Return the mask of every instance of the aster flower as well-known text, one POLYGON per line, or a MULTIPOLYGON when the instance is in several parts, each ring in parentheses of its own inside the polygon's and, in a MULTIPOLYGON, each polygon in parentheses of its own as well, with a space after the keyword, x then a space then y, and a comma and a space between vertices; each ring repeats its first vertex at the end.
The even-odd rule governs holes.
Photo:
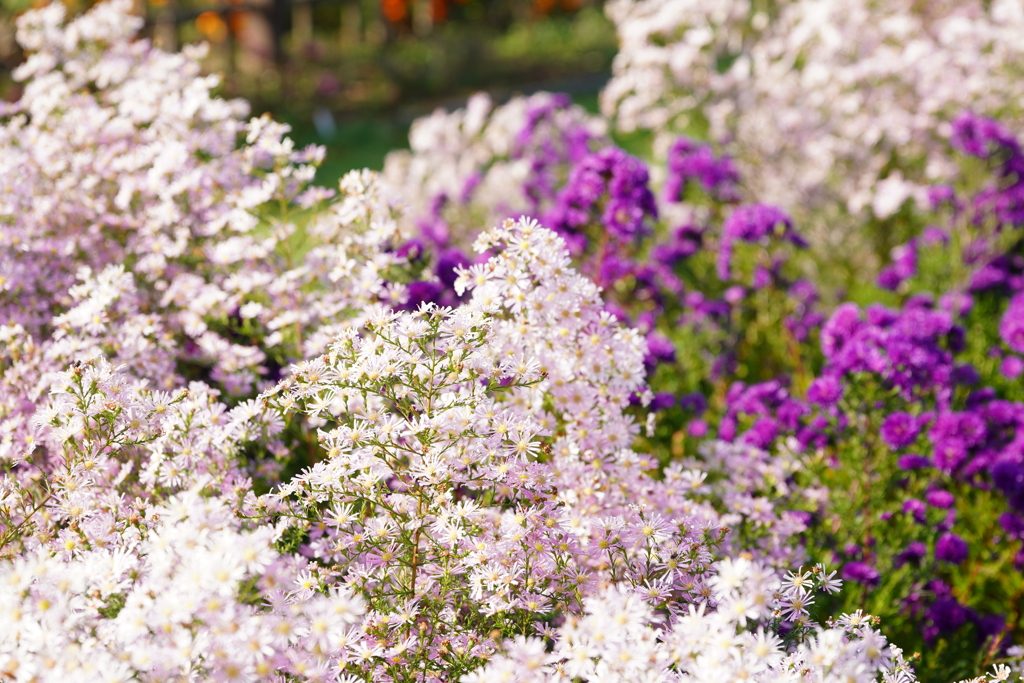
POLYGON ((1024 292, 1017 295, 1011 300, 1001 321, 999 329, 1000 335, 1006 345, 1016 353, 1024 354, 1024 292))
POLYGON ((957 534, 950 532, 946 532, 937 540, 935 548, 935 555, 936 559, 954 564, 960 564, 967 559, 969 548, 967 542, 957 534))
POLYGON ((887 416, 882 425, 880 430, 882 437, 889 446, 895 450, 906 447, 914 442, 919 432, 919 427, 915 418, 910 414, 903 412, 895 412, 887 416))

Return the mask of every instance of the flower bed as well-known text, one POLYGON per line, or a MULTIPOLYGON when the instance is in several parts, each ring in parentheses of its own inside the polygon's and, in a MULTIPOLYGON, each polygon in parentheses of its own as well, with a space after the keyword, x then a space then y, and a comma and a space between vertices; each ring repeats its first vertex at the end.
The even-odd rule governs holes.
POLYGON ((389 156, 383 173, 351 172, 335 190, 312 185, 323 151, 294 149, 285 127, 212 96, 195 48, 169 55, 133 38, 138 26, 117 0, 66 23, 59 5, 24 14, 17 36, 30 55, 19 71, 25 96, 0 112, 0 311, 0 675, 9 680, 661 681, 690 680, 948 680, 982 674, 993 681, 1019 676, 1024 602, 1024 242, 1020 234, 1023 154, 1012 130, 978 113, 960 112, 934 130, 942 174, 900 218, 907 239, 853 291, 833 291, 828 271, 848 255, 823 253, 786 209, 757 188, 764 174, 696 139, 675 137, 660 163, 634 157, 612 144, 605 121, 546 93, 496 107, 483 96, 414 124, 410 151, 389 156))

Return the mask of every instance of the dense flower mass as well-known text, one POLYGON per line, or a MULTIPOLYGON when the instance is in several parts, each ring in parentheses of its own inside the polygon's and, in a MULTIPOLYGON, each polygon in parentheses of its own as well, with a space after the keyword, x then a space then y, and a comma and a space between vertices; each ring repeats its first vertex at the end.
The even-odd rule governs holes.
POLYGON ((431 242, 467 248, 481 225, 493 225, 509 217, 549 209, 568 168, 607 143, 605 122, 571 103, 568 96, 540 93, 527 97, 517 97, 497 107, 485 93, 471 97, 466 107, 449 114, 441 110, 414 123, 410 132, 410 151, 390 152, 385 162, 383 178, 399 192, 408 207, 405 220, 418 227, 423 237, 431 242))
POLYGON ((682 199, 687 182, 697 181, 704 191, 711 193, 720 201, 734 201, 738 199, 737 186, 739 182, 739 174, 733 161, 728 157, 716 159, 712 147, 681 136, 670 148, 667 157, 667 176, 664 189, 664 195, 670 202, 682 199))
POLYGON ((653 129, 664 166, 616 147, 605 120, 547 92, 495 106, 485 95, 414 123, 410 151, 390 154, 383 173, 351 171, 332 190, 312 185, 323 150, 295 150, 285 127, 211 94, 217 79, 200 75, 200 48, 170 55, 140 39, 126 0, 112 0, 70 20, 58 4, 20 16, 22 98, 0 110, 0 287, 0 679, 14 681, 462 681, 880 681, 1019 680, 1024 654, 1024 429, 1024 154, 1013 126, 1018 15, 1009 1, 953 8, 865 2, 839 10, 827 4, 616 0, 607 7, 624 38, 615 77, 602 96, 621 126, 653 129), (836 215, 817 200, 833 195, 887 219, 885 264, 837 291, 832 272, 849 255, 808 249, 812 228, 836 215), (689 136, 706 124, 730 146, 728 155, 689 136))
MULTIPOLYGON (((1017 37, 1024 22, 1024 13, 1016 1, 915 3, 908 0, 860 0, 843 3, 809 0, 760 3, 741 0, 615 0, 606 7, 622 41, 612 80, 602 93, 602 108, 622 130, 646 129, 657 133, 680 132, 704 119, 710 139, 727 142, 753 195, 793 211, 835 203, 856 214, 865 208, 884 219, 952 170, 942 150, 949 118, 967 107, 979 113, 1009 114, 1019 122, 1022 87, 1017 74, 1024 57, 1017 37)), ((985 129, 958 136, 987 146, 985 129)))
POLYGON ((609 147, 586 157, 574 166, 564 189, 559 192, 554 206, 547 216, 547 222, 555 229, 571 233, 591 222, 590 213, 603 207, 600 219, 612 239, 628 242, 640 236, 643 231, 645 218, 656 217, 657 213, 654 197, 648 187, 648 172, 641 161, 614 147, 609 147))

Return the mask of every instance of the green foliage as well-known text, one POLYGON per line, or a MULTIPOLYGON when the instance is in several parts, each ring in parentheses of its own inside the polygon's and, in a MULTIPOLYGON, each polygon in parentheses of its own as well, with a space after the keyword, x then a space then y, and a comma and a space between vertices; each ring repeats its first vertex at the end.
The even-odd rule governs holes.
POLYGON ((308 542, 309 538, 307 530, 300 526, 288 526, 274 544, 274 550, 283 555, 288 555, 293 553, 303 544, 308 542))
POLYGON ((115 593, 110 595, 102 608, 98 609, 99 614, 106 618, 111 619, 116 618, 126 603, 126 597, 124 593, 115 593))

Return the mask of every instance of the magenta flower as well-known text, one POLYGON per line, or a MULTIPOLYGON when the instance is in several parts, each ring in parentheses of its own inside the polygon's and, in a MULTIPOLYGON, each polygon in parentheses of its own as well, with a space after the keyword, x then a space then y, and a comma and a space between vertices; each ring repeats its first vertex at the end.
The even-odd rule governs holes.
POLYGON ((871 586, 877 585, 879 581, 880 575, 876 569, 865 563, 861 562, 850 562, 843 566, 842 575, 842 579, 871 586))
POLYGON ((936 544, 935 551, 935 556, 937 560, 948 562, 955 564, 960 564, 967 559, 969 548, 967 542, 960 536, 952 532, 946 532, 941 536, 936 544))
POLYGON ((1017 294, 1011 301, 1001 321, 999 329, 1000 336, 1009 348, 1018 353, 1024 354, 1024 292, 1017 294))
POLYGON ((1002 360, 1000 367, 1000 371, 1002 375, 1008 379, 1015 379, 1024 373, 1024 360, 1016 356, 1008 356, 1002 360))
POLYGON ((932 490, 927 493, 925 498, 928 504, 936 508, 945 509, 952 507, 955 501, 953 494, 944 490, 932 490))
POLYGON ((931 466, 931 461, 925 456, 912 453, 901 456, 897 461, 897 465, 900 469, 905 470, 923 469, 931 466))
POLYGON ((904 412, 896 412, 888 416, 882 424, 881 433, 883 440, 894 450, 903 448, 913 443, 919 434, 920 428, 914 416, 904 412))
POLYGON ((808 389, 807 396, 807 401, 826 407, 831 406, 836 404, 842 396, 843 392, 843 387, 839 380, 835 377, 830 375, 825 375, 814 380, 808 389))

